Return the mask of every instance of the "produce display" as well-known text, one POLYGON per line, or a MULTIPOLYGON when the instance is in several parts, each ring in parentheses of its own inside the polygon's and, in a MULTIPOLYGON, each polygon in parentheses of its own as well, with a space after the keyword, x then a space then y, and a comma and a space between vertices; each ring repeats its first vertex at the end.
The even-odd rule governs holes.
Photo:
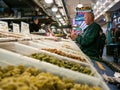
POLYGON ((83 62, 86 62, 86 60, 81 58, 81 57, 76 56, 71 54, 68 54, 56 49, 44 48, 42 48, 42 50, 49 51, 49 52, 57 54, 63 56, 68 57, 74 59, 76 59, 83 62))
POLYGON ((90 68, 89 68, 85 66, 83 66, 79 64, 72 62, 64 60, 58 60, 57 58, 44 54, 37 53, 33 54, 30 56, 36 59, 40 59, 39 60, 51 63, 61 67, 67 68, 72 70, 76 71, 90 75, 95 75, 91 72, 90 68))
POLYGON ((84 85, 76 83, 75 83, 71 80, 67 79, 63 77, 64 78, 61 78, 52 74, 46 72, 42 72, 35 68, 31 67, 27 67, 20 65, 18 66, 10 66, 3 68, 0 67, 0 89, 3 90, 103 90, 100 87, 96 86, 90 86, 86 84, 84 85))

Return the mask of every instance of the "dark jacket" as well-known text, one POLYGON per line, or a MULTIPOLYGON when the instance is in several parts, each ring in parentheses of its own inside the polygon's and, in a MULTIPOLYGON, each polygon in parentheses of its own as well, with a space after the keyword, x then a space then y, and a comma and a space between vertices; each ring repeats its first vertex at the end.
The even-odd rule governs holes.
POLYGON ((40 28, 40 25, 38 24, 33 23, 31 24, 30 25, 30 32, 38 32, 40 28))
POLYGON ((119 42, 120 44, 120 38, 119 40, 120 34, 120 28, 117 32, 116 30, 116 42, 119 42))
POLYGON ((100 34, 100 45, 104 46, 105 44, 106 37, 104 33, 103 32, 101 36, 100 34))
POLYGON ((87 27, 84 31, 84 32, 80 37, 79 35, 76 39, 76 42, 79 44, 81 49, 86 55, 94 57, 99 57, 99 40, 100 34, 99 33, 101 29, 100 25, 98 25, 98 24, 94 22, 95 23, 93 23, 87 27))

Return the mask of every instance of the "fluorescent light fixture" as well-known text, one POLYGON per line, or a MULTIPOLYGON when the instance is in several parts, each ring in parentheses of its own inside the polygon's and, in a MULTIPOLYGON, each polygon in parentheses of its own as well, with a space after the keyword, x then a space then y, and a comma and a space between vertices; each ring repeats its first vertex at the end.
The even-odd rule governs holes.
POLYGON ((53 0, 45 0, 45 2, 49 4, 53 3, 53 0))

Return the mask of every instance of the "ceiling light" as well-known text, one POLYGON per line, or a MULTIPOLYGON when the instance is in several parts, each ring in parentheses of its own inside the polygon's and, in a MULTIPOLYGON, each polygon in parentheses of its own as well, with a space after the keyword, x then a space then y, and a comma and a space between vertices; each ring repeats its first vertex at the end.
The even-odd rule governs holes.
POLYGON ((66 25, 66 23, 63 23, 63 25, 66 25))
POLYGON ((59 18, 62 16, 59 14, 57 14, 56 17, 59 18))
POLYGON ((54 12, 57 12, 58 10, 58 9, 55 4, 52 8, 53 13, 54 12))
POLYGON ((61 26, 61 23, 59 23, 59 26, 61 26))
POLYGON ((59 12, 57 12, 56 15, 57 18, 60 18, 61 16, 59 12))
POLYGON ((60 18, 59 21, 62 21, 64 19, 60 18))
POLYGON ((37 11, 39 11, 39 8, 37 7, 34 9, 37 11))
POLYGON ((80 3, 80 0, 79 1, 79 5, 78 3, 77 8, 79 8, 83 7, 83 4, 80 3))
POLYGON ((84 6, 82 4, 78 4, 77 7, 80 8, 84 6))
POLYGON ((53 0, 45 0, 45 2, 49 4, 53 3, 53 0))

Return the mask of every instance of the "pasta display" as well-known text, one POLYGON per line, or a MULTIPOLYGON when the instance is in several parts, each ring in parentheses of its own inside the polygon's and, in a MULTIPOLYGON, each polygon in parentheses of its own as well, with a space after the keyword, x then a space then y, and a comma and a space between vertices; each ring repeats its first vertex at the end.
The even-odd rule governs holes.
POLYGON ((87 85, 83 85, 81 84, 75 83, 71 80, 69 80, 63 77, 64 78, 61 78, 52 74, 46 72, 42 72, 37 69, 33 67, 27 67, 20 65, 18 66, 10 66, 3 68, 0 67, 0 89, 3 90, 101 90, 101 88, 97 86, 90 86, 86 84, 87 85))

